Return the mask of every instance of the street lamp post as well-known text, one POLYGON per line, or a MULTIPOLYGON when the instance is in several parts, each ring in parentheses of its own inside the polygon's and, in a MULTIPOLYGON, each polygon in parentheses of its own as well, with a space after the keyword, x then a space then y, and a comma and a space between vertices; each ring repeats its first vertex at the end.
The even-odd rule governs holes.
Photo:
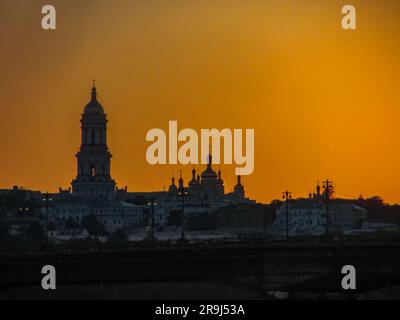
MULTIPOLYGON (((24 216, 22 216, 23 222, 23 246, 26 247, 27 245, 27 226, 26 217, 24 216)), ((27 207, 23 208, 19 208, 18 211, 20 214, 27 213, 30 209, 27 207)))
POLYGON ((292 199, 291 192, 290 193, 287 189, 284 193, 283 191, 283 198, 286 202, 286 240, 290 239, 289 238, 289 200, 292 199))
POLYGON ((148 204, 148 206, 150 206, 151 213, 150 220, 151 225, 150 234, 151 240, 153 240, 155 239, 154 226, 154 205, 158 205, 157 204, 152 197, 150 201, 148 204))
POLYGON ((42 199, 43 202, 44 200, 46 207, 45 206, 46 211, 46 215, 45 230, 45 247, 47 250, 48 244, 48 238, 49 220, 49 201, 53 201, 52 200, 49 196, 49 194, 50 193, 46 192, 45 198, 42 199))
POLYGON ((183 187, 182 187, 178 193, 181 197, 181 205, 182 215, 181 220, 182 218, 181 227, 182 225, 181 234, 181 239, 179 239, 183 242, 186 241, 185 234, 185 220, 184 203, 184 197, 189 193, 185 191, 183 187))

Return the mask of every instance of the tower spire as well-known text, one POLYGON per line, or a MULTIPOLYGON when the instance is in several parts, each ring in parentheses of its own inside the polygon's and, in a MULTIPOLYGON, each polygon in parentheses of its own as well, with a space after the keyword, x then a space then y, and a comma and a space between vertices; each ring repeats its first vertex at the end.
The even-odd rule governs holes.
POLYGON ((208 162, 208 166, 211 167, 212 163, 212 156, 211 149, 211 145, 209 145, 209 149, 208 162))

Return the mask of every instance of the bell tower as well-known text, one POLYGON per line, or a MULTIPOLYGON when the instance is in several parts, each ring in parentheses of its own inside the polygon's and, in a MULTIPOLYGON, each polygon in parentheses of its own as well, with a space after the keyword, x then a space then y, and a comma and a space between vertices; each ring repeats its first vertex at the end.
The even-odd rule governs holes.
POLYGON ((111 154, 108 149, 107 142, 107 117, 102 106, 97 99, 97 92, 94 80, 91 95, 91 100, 84 109, 81 120, 81 147, 76 155, 77 161, 77 176, 72 182, 72 190, 74 195, 80 196, 86 198, 97 198, 109 200, 114 199, 116 183, 111 177, 110 172, 111 154))

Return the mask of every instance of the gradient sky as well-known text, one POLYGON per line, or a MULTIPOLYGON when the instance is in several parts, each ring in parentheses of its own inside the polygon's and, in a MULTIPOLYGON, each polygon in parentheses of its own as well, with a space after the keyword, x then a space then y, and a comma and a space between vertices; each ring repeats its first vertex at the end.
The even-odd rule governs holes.
MULTIPOLYGON (((159 127, 167 130, 168 120, 178 120, 179 128, 255 128, 255 172, 243 178, 248 195, 263 203, 279 197, 286 187, 296 196, 306 196, 318 180, 329 178, 334 181, 338 198, 380 195, 389 203, 400 202, 400 81, 400 2, 396 0, 330 1, 310 0, 219 0, 208 1, 170 0, 101 0, 69 1, 0 0, 0 188, 18 185, 33 189, 56 191, 59 186, 68 187, 76 174, 75 154, 80 144, 80 115, 89 98, 92 77, 96 78, 99 98, 109 117, 109 147, 114 156, 112 160, 112 175, 120 187, 127 185, 131 191, 162 190, 163 185, 168 186, 172 172, 179 173, 180 166, 149 166, 145 160, 147 130, 159 127), (41 30, 41 6, 52 3, 57 8, 57 31, 41 30), (357 9, 357 31, 346 31, 341 28, 341 6, 352 3, 357 9)), ((227 191, 231 190, 235 181, 234 166, 222 166, 227 191)), ((192 166, 182 167, 187 183, 192 166)))

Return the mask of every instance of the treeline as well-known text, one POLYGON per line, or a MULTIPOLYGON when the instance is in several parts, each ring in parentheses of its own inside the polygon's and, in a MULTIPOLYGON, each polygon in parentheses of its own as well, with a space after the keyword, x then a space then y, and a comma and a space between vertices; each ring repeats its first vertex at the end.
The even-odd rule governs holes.
POLYGON ((382 198, 378 196, 375 196, 367 199, 360 198, 356 200, 352 200, 353 203, 367 209, 368 216, 368 220, 373 220, 391 223, 400 223, 400 205, 396 204, 392 205, 386 204, 382 198))

